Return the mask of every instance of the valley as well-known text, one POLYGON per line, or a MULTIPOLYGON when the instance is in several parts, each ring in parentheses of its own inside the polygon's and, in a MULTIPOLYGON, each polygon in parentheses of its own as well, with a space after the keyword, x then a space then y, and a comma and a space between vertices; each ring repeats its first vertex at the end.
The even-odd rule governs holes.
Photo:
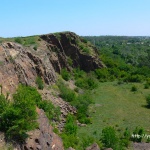
POLYGON ((149 127, 150 119, 149 115, 150 111, 150 71, 149 62, 150 49, 149 47, 150 41, 149 37, 115 37, 108 36, 92 37, 81 37, 72 32, 62 32, 58 33, 48 34, 37 36, 9 38, 0 38, 0 76, 1 90, 0 101, 1 105, 0 110, 0 127, 1 135, 5 136, 0 147, 2 149, 11 149, 16 148, 19 150, 25 149, 26 150, 39 148, 44 149, 53 148, 61 150, 67 149, 72 147, 77 150, 84 150, 91 146, 103 149, 111 148, 114 150, 135 149, 140 148, 149 147, 150 138, 132 138, 133 134, 145 135, 150 135, 150 129, 149 127))

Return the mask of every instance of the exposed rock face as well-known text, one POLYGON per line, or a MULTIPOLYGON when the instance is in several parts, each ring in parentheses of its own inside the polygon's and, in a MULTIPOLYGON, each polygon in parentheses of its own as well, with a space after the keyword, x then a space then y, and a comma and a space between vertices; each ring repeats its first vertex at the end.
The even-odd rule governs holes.
POLYGON ((74 148, 70 147, 66 150, 76 150, 74 148))
POLYGON ((10 92, 8 93, 13 93, 20 82, 25 84, 35 86, 35 81, 37 76, 41 76, 43 80, 44 80, 46 84, 50 84, 56 81, 56 72, 60 73, 62 68, 66 68, 70 70, 75 67, 78 67, 88 72, 95 69, 104 67, 98 56, 96 48, 89 44, 85 43, 75 34, 71 32, 64 33, 60 33, 57 35, 51 34, 39 36, 44 40, 37 41, 39 46, 35 52, 31 46, 25 47, 19 44, 12 42, 8 42, 0 44, 0 83, 3 87, 3 93, 10 92), (90 51, 90 53, 86 52, 85 53, 85 49, 90 51))
POLYGON ((0 69, 0 84, 2 84, 3 88, 3 93, 5 94, 6 92, 13 93, 15 90, 18 84, 21 83, 34 86, 36 78, 38 75, 42 77, 45 82, 45 83, 49 84, 56 81, 56 75, 54 70, 49 60, 49 67, 47 67, 46 61, 43 61, 42 57, 36 56, 37 55, 31 53, 28 49, 24 48, 20 45, 15 43, 10 42, 6 43, 3 43, 0 47, 0 60, 1 64, 0 69))
MULTIPOLYGON (((40 76, 47 85, 49 85, 56 82, 57 79, 56 72, 59 74, 62 68, 67 68, 70 72, 74 67, 78 67, 83 70, 88 72, 98 68, 102 68, 104 66, 98 57, 97 49, 90 44, 83 42, 76 34, 69 32, 64 33, 43 35, 37 38, 41 39, 36 43, 38 46, 36 52, 32 46, 26 46, 12 42, 3 42, 0 46, 0 84, 2 87, 0 90, 5 96, 9 92, 10 94, 14 93, 20 82, 27 85, 36 86, 35 82, 37 76, 40 76)), ((35 150, 63 150, 62 142, 60 138, 52 132, 52 128, 49 124, 47 119, 43 111, 38 109, 39 119, 38 118, 39 125, 39 129, 29 132, 30 138, 26 142, 21 149, 28 150, 30 149, 35 150)), ((62 122, 58 128, 61 130, 63 127, 65 122, 65 118, 68 113, 72 113, 72 114, 76 113, 76 109, 68 104, 70 103, 65 102, 61 99, 54 99, 54 97, 52 102, 61 108, 62 122)))
POLYGON ((66 118, 68 114, 76 114, 77 112, 76 108, 72 106, 67 102, 62 99, 63 98, 56 96, 58 97, 53 96, 50 91, 44 89, 41 94, 42 94, 43 99, 46 99, 51 101, 54 105, 59 107, 61 112, 60 121, 58 124, 58 127, 59 131, 62 131, 66 122, 66 118))
POLYGON ((87 148, 85 149, 88 150, 100 150, 99 145, 98 147, 97 143, 94 143, 94 144, 87 148))
POLYGON ((65 33, 61 33, 58 35, 50 34, 46 35, 42 35, 41 38, 47 42, 47 47, 51 50, 53 51, 53 55, 55 56, 55 60, 51 59, 52 64, 55 66, 55 71, 60 72, 61 68, 68 68, 69 70, 69 65, 67 61, 69 59, 67 59, 68 57, 72 59, 72 67, 78 67, 83 70, 88 71, 95 70, 93 69, 105 67, 104 66, 98 57, 98 54, 96 48, 89 44, 87 48, 87 44, 83 44, 83 43, 79 37, 75 34, 71 32, 67 32, 65 33), (81 48, 84 46, 85 49, 88 48, 91 50, 91 54, 85 53, 81 48), (81 46, 79 45, 82 44, 81 46))
POLYGON ((64 150, 62 140, 52 131, 52 127, 50 126, 49 121, 45 114, 43 110, 37 108, 37 111, 39 116, 38 121, 39 125, 39 129, 38 129, 34 131, 29 132, 29 136, 31 136, 27 139, 26 144, 23 145, 21 149, 24 150, 32 150, 30 149, 35 150, 64 150))

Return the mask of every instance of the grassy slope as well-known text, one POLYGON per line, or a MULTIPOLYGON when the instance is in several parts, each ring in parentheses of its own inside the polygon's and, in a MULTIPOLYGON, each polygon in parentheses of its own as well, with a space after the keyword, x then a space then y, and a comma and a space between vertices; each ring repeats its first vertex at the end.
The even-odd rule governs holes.
POLYGON ((93 122, 92 124, 87 126, 88 127, 83 127, 79 128, 78 133, 87 133, 91 135, 95 131, 99 134, 104 127, 107 126, 113 126, 117 129, 121 131, 127 127, 132 130, 137 126, 141 126, 145 128, 146 130, 150 130, 150 119, 149 115, 150 113, 150 109, 145 108, 146 104, 145 96, 149 94, 150 93, 150 89, 144 89, 144 88, 143 84, 135 84, 138 88, 138 92, 131 92, 130 90, 133 84, 127 84, 119 85, 115 82, 108 82, 104 83, 99 83, 99 87, 93 92, 93 96, 95 101, 95 104, 91 106, 90 111, 91 109, 91 114, 93 122), (95 113, 93 112, 96 111, 95 113))

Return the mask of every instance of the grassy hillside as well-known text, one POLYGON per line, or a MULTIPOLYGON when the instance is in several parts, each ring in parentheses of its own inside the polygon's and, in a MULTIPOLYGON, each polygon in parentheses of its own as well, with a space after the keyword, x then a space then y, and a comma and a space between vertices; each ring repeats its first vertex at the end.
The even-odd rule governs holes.
POLYGON ((99 83, 99 87, 94 91, 93 92, 93 98, 95 102, 95 104, 91 105, 90 108, 90 114, 92 118, 92 124, 87 126, 88 127, 83 127, 79 129, 79 133, 87 133, 88 130, 88 134, 93 134, 95 131, 100 134, 103 128, 107 126, 114 126, 118 131, 122 131, 126 128, 128 127, 129 129, 133 131, 137 126, 143 127, 148 131, 150 131, 150 129, 149 125, 150 119, 149 115, 150 113, 150 109, 146 108, 146 103, 145 96, 146 96, 150 93, 150 89, 144 89, 144 88, 143 84, 139 83, 133 84, 137 86, 138 90, 139 91, 133 92, 131 91, 132 83, 130 84, 126 84, 118 85, 117 82, 107 82, 103 83, 99 83))
MULTIPOLYGON (((129 146, 131 141, 142 142, 147 140, 139 139, 132 139, 131 136, 133 132, 142 135, 143 133, 150 134, 150 129, 149 124, 150 120, 149 116, 150 110, 146 101, 146 97, 150 94, 150 74, 149 57, 150 59, 149 39, 144 37, 95 37, 90 37, 91 42, 93 41, 100 53, 100 57, 106 65, 106 67, 87 72, 83 71, 88 66, 87 64, 83 67, 79 66, 79 68, 72 68, 72 70, 67 69, 67 67, 61 69, 58 79, 55 85, 58 89, 53 89, 55 94, 53 96, 57 99, 60 97, 71 105, 76 108, 76 113, 69 113, 65 115, 65 123, 63 117, 62 119, 64 127, 60 133, 58 129, 57 122, 53 124, 55 132, 61 136, 65 148, 72 147, 79 150, 83 150, 95 142, 99 145, 101 149, 112 148, 115 150, 123 150, 129 146), (143 58, 144 62, 140 62, 143 58), (136 127, 140 127, 137 130, 136 127)), ((38 36, 24 38, 20 37, 9 39, 8 40, 14 41, 32 49, 33 54, 41 48, 43 43, 38 36)), ((52 105, 42 101, 43 102, 32 102, 40 108, 44 109, 48 118, 55 121, 59 119, 60 112, 52 105), (57 117, 53 114, 58 114, 57 117), (51 109, 54 113, 50 112, 51 109)), ((81 41, 75 40, 82 53, 92 54, 91 48, 94 48, 87 39, 81 39, 81 41), (91 47, 86 49, 87 46, 91 47)), ((43 82, 42 78, 38 77, 36 83, 39 89, 42 90, 47 87, 43 82)), ((70 66, 72 66, 74 58, 66 57, 70 66)), ((9 135, 12 133, 7 130, 13 126, 9 125, 5 131, 9 135)), ((60 40, 60 36, 58 33, 54 35, 60 40)), ((32 129, 29 129, 21 129, 25 132, 32 129)), ((10 108, 7 109, 9 110, 4 113, 8 114, 10 108)), ((5 39, 0 39, 1 43, 5 39)), ((0 115, 4 115, 2 110, 0 115)), ((5 126, 1 122, 1 127, 5 126)), ((19 122, 16 119, 16 124, 19 122)), ((5 120, 8 120, 6 116, 5 120)))

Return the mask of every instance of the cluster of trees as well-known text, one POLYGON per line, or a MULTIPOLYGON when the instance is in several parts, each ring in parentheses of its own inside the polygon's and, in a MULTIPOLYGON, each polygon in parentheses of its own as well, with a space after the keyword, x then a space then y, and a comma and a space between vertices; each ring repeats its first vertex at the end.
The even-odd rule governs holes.
POLYGON ((150 42, 149 37, 136 37, 118 36, 92 36, 88 37, 83 37, 88 40, 98 48, 100 53, 103 54, 105 54, 110 57, 118 57, 125 61, 128 65, 129 64, 136 66, 146 66, 150 67, 149 63, 147 62, 150 62, 150 42))

